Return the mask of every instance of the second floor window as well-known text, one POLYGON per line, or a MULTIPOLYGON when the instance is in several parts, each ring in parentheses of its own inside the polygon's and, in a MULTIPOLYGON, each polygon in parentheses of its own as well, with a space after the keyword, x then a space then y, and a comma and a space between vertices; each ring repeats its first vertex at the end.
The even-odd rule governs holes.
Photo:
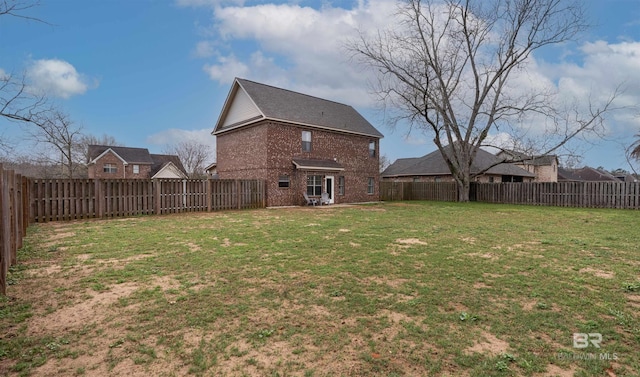
POLYGON ((117 171, 117 167, 115 164, 105 163, 103 167, 103 172, 108 173, 116 173, 117 171))
POLYGON ((139 174, 140 171, 139 166, 140 165, 135 165, 134 163, 133 168, 133 173, 135 174, 139 174))
POLYGON ((311 138, 311 132, 309 131, 302 131, 302 151, 305 152, 311 152, 312 143, 311 138))
POLYGON ((376 155, 376 142, 374 141, 370 141, 369 144, 369 156, 371 157, 375 157, 376 155))

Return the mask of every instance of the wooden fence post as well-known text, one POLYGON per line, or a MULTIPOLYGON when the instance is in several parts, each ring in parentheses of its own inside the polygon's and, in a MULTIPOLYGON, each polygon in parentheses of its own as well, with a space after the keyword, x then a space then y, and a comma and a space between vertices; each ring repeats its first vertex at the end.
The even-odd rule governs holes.
POLYGON ((0 162, 0 294, 6 295, 6 275, 8 271, 8 259, 7 259, 9 252, 8 231, 7 227, 8 223, 7 198, 7 189, 5 179, 5 173, 2 165, 0 162))
POLYGON ((154 213, 157 215, 161 214, 161 185, 160 180, 156 179, 152 180, 154 187, 153 193, 154 207, 154 213))
POLYGON ((237 200, 236 207, 237 209, 241 209, 241 194, 240 190, 241 186, 240 184, 240 180, 236 179, 235 181, 235 185, 236 199, 237 200))

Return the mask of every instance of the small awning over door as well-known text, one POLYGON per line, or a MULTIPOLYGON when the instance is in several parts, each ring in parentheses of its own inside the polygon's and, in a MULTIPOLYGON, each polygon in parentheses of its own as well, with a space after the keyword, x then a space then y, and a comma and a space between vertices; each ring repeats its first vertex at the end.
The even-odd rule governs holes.
POLYGON ((343 171, 344 167, 340 164, 333 160, 314 159, 310 159, 294 158, 292 162, 298 170, 328 171, 343 171))

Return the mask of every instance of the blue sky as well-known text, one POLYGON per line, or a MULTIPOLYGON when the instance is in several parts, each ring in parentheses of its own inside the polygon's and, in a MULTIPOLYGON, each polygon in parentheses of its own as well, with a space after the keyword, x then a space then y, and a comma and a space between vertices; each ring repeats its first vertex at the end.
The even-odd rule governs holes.
MULTIPOLYGON (((45 20, 51 25, 5 16, 0 19, 0 73, 27 74, 33 84, 42 88, 88 133, 98 136, 109 135, 127 146, 148 148, 153 153, 162 152, 166 145, 191 137, 214 145, 215 139, 210 135, 234 77, 238 76, 352 105, 386 136, 381 143, 381 154, 393 161, 398 158, 420 156, 435 150, 430 136, 414 131, 407 136, 408 127, 388 128, 368 91, 367 75, 346 56, 341 44, 357 27, 368 30, 385 27, 395 6, 391 0, 270 2, 262 1, 187 0, 165 1, 121 0, 43 0, 39 6, 28 11, 27 15, 45 20)), ((587 2, 588 15, 594 26, 576 41, 542 51, 534 56, 536 73, 563 87, 583 102, 591 92, 608 93, 616 82, 624 79, 626 90, 621 100, 626 108, 607 119, 607 140, 590 140, 579 145, 583 165, 629 169, 621 149, 633 141, 633 135, 640 132, 640 111, 631 107, 640 104, 640 0, 595 0, 587 2)), ((3 135, 24 148, 31 148, 15 124, 0 120, 3 135)))

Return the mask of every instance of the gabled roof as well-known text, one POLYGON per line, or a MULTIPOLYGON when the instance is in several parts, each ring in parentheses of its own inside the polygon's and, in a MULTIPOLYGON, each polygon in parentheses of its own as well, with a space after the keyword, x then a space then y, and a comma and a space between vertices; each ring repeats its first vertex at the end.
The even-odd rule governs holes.
POLYGON ((150 174, 152 178, 158 174, 161 170, 165 169, 172 164, 186 179, 187 175, 186 172, 178 156, 173 155, 149 154, 153 162, 150 174))
POLYGON ((384 136, 352 107, 344 104, 324 99, 243 79, 236 78, 229 93, 213 132, 215 135, 264 120, 271 120, 292 123, 307 126, 380 138, 384 136))
POLYGON ((573 171, 565 168, 559 167, 558 168, 558 181, 560 182, 565 181, 582 181, 582 179, 576 175, 575 175, 573 171))
POLYGON ((585 167, 573 171, 572 173, 583 181, 612 181, 617 182, 619 181, 616 177, 609 173, 605 171, 598 170, 590 167, 585 167))
MULTIPOLYGON (((438 150, 419 158, 399 159, 381 173, 381 177, 417 176, 450 175, 451 173, 440 151, 438 150)), ((471 168, 471 173, 476 174, 494 164, 498 164, 488 169, 484 174, 535 177, 535 175, 513 164, 507 163, 500 163, 501 159, 494 155, 479 148, 471 168)), ((451 145, 444 147, 446 155, 451 155, 451 145)))
POLYGON ((147 148, 137 148, 113 146, 95 145, 88 145, 88 152, 89 164, 94 163, 108 152, 112 152, 125 163, 130 164, 146 164, 151 165, 153 161, 147 148))
POLYGON ((553 165, 554 161, 557 165, 558 159, 556 155, 530 155, 523 153, 511 150, 505 149, 498 153, 497 152, 497 156, 504 156, 505 160, 510 161, 515 161, 515 163, 519 163, 536 166, 548 166, 553 165))

